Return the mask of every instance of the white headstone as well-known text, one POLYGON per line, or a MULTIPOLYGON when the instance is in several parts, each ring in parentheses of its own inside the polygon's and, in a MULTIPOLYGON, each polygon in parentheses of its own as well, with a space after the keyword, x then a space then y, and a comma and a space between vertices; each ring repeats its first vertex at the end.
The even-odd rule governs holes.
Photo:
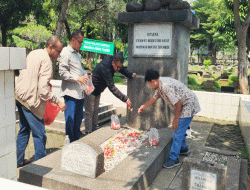
POLYGON ((95 178, 96 176, 97 157, 97 153, 89 146, 83 143, 74 142, 70 144, 63 148, 62 153, 61 169, 67 171, 71 172, 85 176, 92 178, 95 178))
POLYGON ((217 181, 217 175, 213 173, 209 172, 202 171, 195 169, 191 169, 191 176, 190 185, 190 189, 203 190, 215 190, 218 188, 216 187, 217 181))

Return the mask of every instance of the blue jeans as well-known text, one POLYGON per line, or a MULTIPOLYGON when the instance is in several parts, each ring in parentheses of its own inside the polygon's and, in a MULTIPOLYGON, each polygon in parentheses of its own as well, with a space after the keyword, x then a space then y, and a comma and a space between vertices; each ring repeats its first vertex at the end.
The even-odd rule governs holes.
POLYGON ((174 131, 173 141, 172 144, 169 154, 169 159, 174 160, 180 159, 179 158, 180 150, 185 150, 187 147, 185 135, 188 128, 193 118, 193 115, 192 117, 186 118, 179 118, 179 122, 177 131, 174 131))
POLYGON ((46 156, 46 149, 45 147, 47 138, 45 130, 44 122, 43 118, 42 120, 38 118, 30 111, 25 107, 23 106, 18 102, 17 101, 17 106, 19 113, 19 125, 20 129, 17 138, 17 167, 19 167, 23 165, 25 150, 27 146, 29 139, 30 135, 30 131, 32 131, 33 141, 34 141, 35 153, 35 160, 37 160, 46 156))
POLYGON ((67 107, 65 110, 66 131, 66 135, 68 135, 70 140, 70 142, 76 141, 76 140, 80 139, 81 132, 80 131, 80 127, 82 123, 83 115, 83 113, 84 99, 76 99, 69 96, 64 96, 65 103, 67 107))

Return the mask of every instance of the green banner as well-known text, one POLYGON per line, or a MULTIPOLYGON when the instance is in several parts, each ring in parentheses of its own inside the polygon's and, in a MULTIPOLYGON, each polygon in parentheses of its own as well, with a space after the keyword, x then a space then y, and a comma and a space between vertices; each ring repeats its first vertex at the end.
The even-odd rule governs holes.
POLYGON ((103 54, 113 55, 114 53, 114 43, 110 42, 108 42, 96 40, 89 39, 85 38, 83 41, 83 43, 81 47, 81 50, 87 51, 94 52, 98 53, 103 54))

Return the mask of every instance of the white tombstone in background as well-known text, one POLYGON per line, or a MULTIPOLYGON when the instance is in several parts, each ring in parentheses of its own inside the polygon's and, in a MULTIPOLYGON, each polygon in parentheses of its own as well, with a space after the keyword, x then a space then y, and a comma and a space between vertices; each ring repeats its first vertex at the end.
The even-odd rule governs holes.
POLYGON ((22 69, 26 68, 26 49, 24 48, 4 47, 0 47, 0 177, 9 179, 16 180, 16 170, 17 166, 16 151, 16 145, 15 122, 15 108, 14 87, 14 70, 18 69, 22 69))

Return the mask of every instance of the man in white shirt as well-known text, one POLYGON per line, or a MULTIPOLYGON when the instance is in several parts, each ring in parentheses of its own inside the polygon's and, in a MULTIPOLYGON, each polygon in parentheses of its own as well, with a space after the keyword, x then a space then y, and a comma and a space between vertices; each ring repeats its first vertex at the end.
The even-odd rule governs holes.
POLYGON ((61 94, 64 98, 67 108, 65 111, 66 131, 66 135, 68 135, 71 143, 72 142, 79 139, 81 134, 80 129, 83 117, 84 95, 83 90, 80 86, 87 83, 88 77, 85 76, 88 71, 84 70, 79 51, 82 45, 83 41, 83 32, 79 30, 74 30, 71 36, 69 45, 66 47, 64 47, 58 59, 59 63, 59 73, 62 80, 61 90, 61 94))

